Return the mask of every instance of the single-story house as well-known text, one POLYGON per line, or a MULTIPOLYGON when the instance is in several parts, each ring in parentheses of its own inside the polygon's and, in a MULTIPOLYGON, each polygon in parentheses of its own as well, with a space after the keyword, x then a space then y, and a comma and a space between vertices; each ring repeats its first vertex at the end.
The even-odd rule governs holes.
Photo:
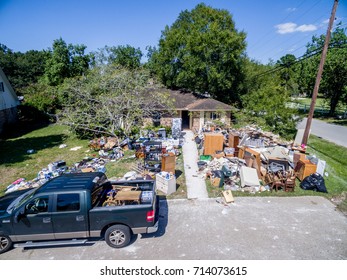
POLYGON ((3 130, 5 125, 13 123, 17 121, 17 105, 19 105, 19 101, 17 96, 15 92, 9 82, 5 74, 1 68, 0 66, 0 134, 3 130))
POLYGON ((163 113, 160 117, 160 125, 167 126, 171 126, 173 118, 182 118, 182 129, 190 129, 198 131, 205 125, 213 124, 217 120, 229 125, 231 120, 231 113, 232 107, 224 103, 209 97, 188 92, 170 90, 166 90, 173 101, 175 112, 173 113, 163 113))

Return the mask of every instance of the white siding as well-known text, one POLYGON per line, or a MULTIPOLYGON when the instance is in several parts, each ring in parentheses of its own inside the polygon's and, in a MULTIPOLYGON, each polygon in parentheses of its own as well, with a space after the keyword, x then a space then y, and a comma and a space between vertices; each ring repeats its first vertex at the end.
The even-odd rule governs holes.
POLYGON ((3 110, 9 108, 16 107, 18 104, 18 99, 16 100, 10 92, 10 91, 2 77, 0 75, 0 83, 3 83, 4 91, 3 93, 0 89, 0 110, 3 110))

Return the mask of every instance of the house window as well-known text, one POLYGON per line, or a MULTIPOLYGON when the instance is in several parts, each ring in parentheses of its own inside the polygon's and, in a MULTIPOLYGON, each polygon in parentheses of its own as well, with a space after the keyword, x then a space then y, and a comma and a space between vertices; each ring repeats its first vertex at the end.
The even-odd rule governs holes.
POLYGON ((221 117, 221 113, 211 112, 210 115, 210 119, 213 120, 220 119, 221 117))
POLYGON ((0 92, 4 92, 4 86, 3 82, 0 82, 0 92))

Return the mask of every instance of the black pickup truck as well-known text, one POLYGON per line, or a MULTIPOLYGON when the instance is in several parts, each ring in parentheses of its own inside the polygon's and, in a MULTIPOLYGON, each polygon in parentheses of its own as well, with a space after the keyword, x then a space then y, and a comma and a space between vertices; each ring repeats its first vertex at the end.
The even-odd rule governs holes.
POLYGON ((0 197, 0 253, 4 253, 13 246, 19 247, 50 246, 54 245, 79 244, 87 242, 89 238, 104 238, 108 245, 115 248, 120 248, 128 245, 133 234, 157 232, 158 226, 159 205, 153 180, 108 181, 105 174, 101 172, 93 172, 89 173, 78 173, 64 174, 49 181, 40 187, 36 188, 13 192, 0 197))

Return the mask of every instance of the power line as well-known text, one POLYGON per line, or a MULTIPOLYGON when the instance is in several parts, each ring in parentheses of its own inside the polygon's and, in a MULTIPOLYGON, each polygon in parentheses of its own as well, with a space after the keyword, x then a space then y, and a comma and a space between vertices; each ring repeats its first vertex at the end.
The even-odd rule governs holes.
MULTIPOLYGON (((261 73, 253 76, 253 77, 257 77, 262 76, 268 74, 274 73, 283 69, 289 67, 305 60, 320 53, 323 48, 323 46, 314 49, 308 53, 305 54, 300 57, 297 58, 294 62, 290 63, 287 65, 279 65, 274 68, 261 73)), ((328 45, 330 49, 339 48, 347 48, 347 44, 337 45, 335 45, 332 43, 328 45)))
MULTIPOLYGON (((272 52, 272 50, 279 48, 282 44, 283 43, 280 43, 270 49, 267 50, 260 55, 261 57, 267 55, 268 53, 272 53, 273 54, 271 55, 276 55, 280 53, 283 52, 282 50, 277 52, 274 54, 272 52)), ((324 15, 322 15, 316 19, 313 23, 314 24, 316 24, 319 20, 326 16, 324 15)), ((293 34, 293 35, 286 39, 286 41, 290 41, 292 38, 297 37, 297 34, 293 34)), ((302 39, 299 40, 294 43, 294 46, 297 42, 298 43, 302 41, 302 39)), ((305 46, 304 44, 303 48, 305 46)), ((300 48, 302 48, 301 46, 300 48)))

